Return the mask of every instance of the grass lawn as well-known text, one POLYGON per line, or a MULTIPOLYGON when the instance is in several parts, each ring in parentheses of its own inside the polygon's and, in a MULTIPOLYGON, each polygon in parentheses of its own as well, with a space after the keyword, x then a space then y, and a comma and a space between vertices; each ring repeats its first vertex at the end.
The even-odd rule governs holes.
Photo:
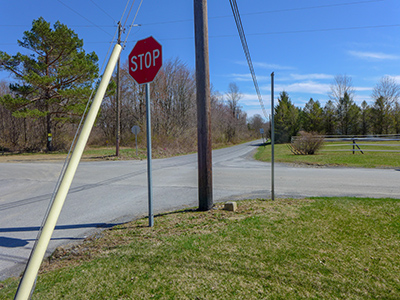
MULTIPOLYGON (((354 154, 350 151, 335 151, 338 150, 352 149, 350 145, 344 146, 336 146, 342 143, 327 143, 320 151, 313 155, 293 155, 286 144, 279 144, 275 145, 275 161, 280 162, 302 164, 312 165, 331 166, 363 167, 366 168, 400 168, 400 152, 369 152, 367 151, 362 154, 358 152, 354 154)), ((259 148, 255 158, 262 161, 271 161, 271 145, 267 145, 267 146, 259 148)), ((400 144, 398 148, 393 147, 381 146, 377 143, 377 146, 361 146, 361 149, 388 150, 400 149, 400 144)), ((383 144, 389 144, 387 141, 383 144)))
MULTIPOLYGON (((157 216, 153 228, 147 227, 148 219, 142 219, 104 231, 101 237, 89 239, 81 245, 56 251, 53 258, 45 262, 32 299, 355 299, 400 299, 400 201, 391 199, 331 198, 249 200, 239 202, 237 212, 224 211, 221 204, 207 213, 190 210, 167 213, 157 216)), ((12 299, 18 283, 17 279, 10 279, 0 284, 0 299, 12 299)))

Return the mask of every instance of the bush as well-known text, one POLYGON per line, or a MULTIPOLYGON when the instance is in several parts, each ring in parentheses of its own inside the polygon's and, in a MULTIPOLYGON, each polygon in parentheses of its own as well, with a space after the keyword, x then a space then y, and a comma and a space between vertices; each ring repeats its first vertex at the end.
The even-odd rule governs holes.
POLYGON ((310 132, 300 131, 298 135, 296 137, 292 137, 292 141, 290 146, 289 147, 292 153, 296 155, 312 155, 316 153, 322 146, 324 141, 324 137, 314 132, 310 132))

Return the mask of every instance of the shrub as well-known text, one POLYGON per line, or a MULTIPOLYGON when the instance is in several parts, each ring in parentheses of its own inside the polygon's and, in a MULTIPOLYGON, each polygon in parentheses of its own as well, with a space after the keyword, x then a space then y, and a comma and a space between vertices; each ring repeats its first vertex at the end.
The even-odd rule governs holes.
POLYGON ((312 155, 316 153, 322 146, 324 141, 324 137, 314 132, 310 132, 300 131, 298 135, 296 137, 292 137, 292 141, 290 145, 289 144, 289 148, 293 154, 298 155, 312 155))

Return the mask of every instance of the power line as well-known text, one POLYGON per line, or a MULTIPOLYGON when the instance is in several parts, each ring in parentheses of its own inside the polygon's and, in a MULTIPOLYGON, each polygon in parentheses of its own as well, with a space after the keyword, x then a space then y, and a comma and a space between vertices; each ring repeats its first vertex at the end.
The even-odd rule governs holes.
POLYGON ((134 23, 138 14, 140 9, 143 2, 143 0, 141 0, 140 4, 139 5, 135 15, 129 28, 129 30, 126 37, 124 42, 123 44, 123 48, 124 48, 126 44, 131 31, 132 27, 134 27, 134 23))
POLYGON ((98 8, 111 19, 115 22, 115 19, 106 11, 96 3, 92 0, 89 0, 98 8))
POLYGON ((247 61, 249 68, 253 81, 259 101, 263 112, 266 119, 268 119, 268 115, 265 108, 259 88, 257 80, 253 66, 246 38, 241 20, 240 15, 236 1, 237 0, 229 0, 231 5, 232 10, 235 21, 241 41, 242 45, 247 61))
MULTIPOLYGON (((301 30, 285 31, 271 32, 257 33, 247 34, 253 36, 260 35, 264 35, 285 34, 306 33, 320 32, 337 31, 355 30, 364 29, 387 28, 394 27, 400 27, 400 24, 390 24, 386 25, 371 25, 363 26, 343 27, 334 28, 316 29, 309 29, 301 30)), ((222 37, 224 36, 219 36, 222 37)))
MULTIPOLYGON (((266 14, 284 12, 296 11, 313 9, 317 9, 335 7, 355 5, 365 4, 369 3, 386 1, 384 0, 368 0, 364 1, 361 1, 333 4, 313 6, 303 7, 272 10, 256 12, 241 14, 243 16, 247 16, 261 14, 266 14)), ((89 22, 94 25, 68 25, 74 27, 115 27, 115 25, 97 25, 92 22, 68 6, 60 0, 57 0, 67 7, 89 22)), ((165 21, 150 23, 142 23, 141 26, 159 25, 188 22, 193 22, 193 19, 184 19, 180 20, 165 21)), ((0 24, 0 27, 27 27, 31 25, 20 25, 0 24)), ((227 18, 232 16, 230 15, 225 15, 221 16, 209 17, 209 19, 227 18)), ((108 13, 99 6, 92 0, 89 0, 94 4, 111 18, 115 21, 108 13)), ((121 22, 125 12, 127 7, 125 7, 125 10, 121 18, 121 22)), ((387 25, 390 26, 400 26, 400 25, 387 25)), ((334 29, 325 29, 328 30, 336 30, 334 29)), ((127 5, 129 4, 129 0, 128 0, 127 5)), ((355 27, 358 28, 364 28, 362 27, 355 27)), ((270 34, 275 34, 274 32, 270 34)))
POLYGON ((78 15, 96 27, 107 34, 107 35, 112 36, 111 34, 106 31, 96 24, 91 21, 81 14, 66 4, 60 0, 57 1, 59 2, 72 11, 76 14, 78 15))
MULTIPOLYGON (((252 33, 246 35, 248 36, 271 35, 288 34, 310 33, 319 32, 339 31, 354 30, 372 29, 387 28, 400 27, 400 24, 389 24, 385 25, 381 25, 359 26, 348 27, 336 28, 312 29, 285 31, 268 32, 258 33, 252 33)), ((167 41, 178 40, 192 40, 195 38, 193 37, 187 37, 165 38, 159 38, 157 39, 167 41)), ((225 38, 236 37, 236 35, 210 35, 209 38, 225 38)), ((91 42, 85 41, 85 44, 91 44, 110 43, 110 41, 95 41, 91 42)), ((0 46, 13 45, 17 45, 17 41, 12 43, 0 43, 0 46)), ((131 40, 124 43, 132 43, 137 42, 137 40, 131 40)))
MULTIPOLYGON (((267 14, 284 12, 297 11, 314 9, 318 9, 335 7, 355 5, 365 4, 369 3, 386 1, 384 0, 364 0, 366 1, 346 2, 348 3, 331 4, 325 5, 311 6, 292 8, 272 10, 263 11, 259 12, 255 12, 240 14, 243 16, 248 16, 262 14, 267 14)), ((142 24, 143 26, 150 25, 159 25, 176 23, 193 22, 193 19, 181 19, 183 20, 161 21, 162 22, 146 23, 142 24)), ((218 19, 231 17, 231 15, 223 15, 221 16, 209 17, 209 19, 218 19)))
MULTIPOLYGON (((345 6, 356 5, 369 3, 376 2, 381 2, 386 0, 368 0, 364 1, 360 1, 343 3, 331 4, 324 5, 310 6, 294 8, 290 8, 265 11, 257 12, 240 14, 243 16, 247 16, 263 14, 277 13, 284 12, 297 11, 315 9, 327 8, 345 6)), ((212 17, 215 18, 226 18, 231 16, 215 16, 217 17, 212 17)))
POLYGON ((125 26, 127 22, 131 12, 134 4, 135 2, 135 0, 133 0, 133 1, 130 7, 127 17, 126 16, 125 21, 122 27, 123 28, 125 28, 125 26))

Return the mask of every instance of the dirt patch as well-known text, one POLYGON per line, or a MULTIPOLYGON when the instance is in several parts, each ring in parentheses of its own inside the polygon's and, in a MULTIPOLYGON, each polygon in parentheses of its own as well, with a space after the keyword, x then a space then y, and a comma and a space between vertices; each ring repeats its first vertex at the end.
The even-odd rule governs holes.
MULTIPOLYGON (((9 154, 1 155, 0 153, 0 163, 11 163, 34 162, 62 162, 66 160, 67 154, 9 154)), ((113 160, 119 160, 114 156, 103 156, 83 155, 81 161, 92 161, 113 160)))

